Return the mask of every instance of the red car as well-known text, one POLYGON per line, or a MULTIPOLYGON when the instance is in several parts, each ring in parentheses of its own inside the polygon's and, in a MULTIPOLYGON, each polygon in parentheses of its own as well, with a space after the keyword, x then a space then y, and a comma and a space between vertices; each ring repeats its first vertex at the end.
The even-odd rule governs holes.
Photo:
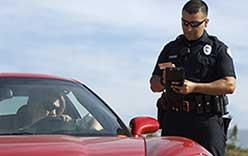
POLYGON ((85 85, 77 81, 53 76, 38 74, 2 73, 0 76, 0 156, 90 156, 96 156, 100 155, 109 156, 188 156, 207 156, 211 154, 198 144, 188 139, 180 137, 145 137, 144 134, 153 133, 159 129, 159 123, 154 119, 150 117, 135 117, 130 122, 130 129, 126 126, 107 104, 85 85))

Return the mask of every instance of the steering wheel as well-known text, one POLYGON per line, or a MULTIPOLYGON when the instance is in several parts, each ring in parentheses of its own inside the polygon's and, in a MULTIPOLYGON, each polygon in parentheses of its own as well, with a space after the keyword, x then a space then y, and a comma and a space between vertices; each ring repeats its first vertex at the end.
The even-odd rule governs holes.
POLYGON ((52 133, 58 131, 66 131, 73 130, 73 121, 65 121, 63 117, 61 116, 56 117, 50 116, 48 116, 32 124, 27 128, 30 129, 36 132, 37 133, 52 133))

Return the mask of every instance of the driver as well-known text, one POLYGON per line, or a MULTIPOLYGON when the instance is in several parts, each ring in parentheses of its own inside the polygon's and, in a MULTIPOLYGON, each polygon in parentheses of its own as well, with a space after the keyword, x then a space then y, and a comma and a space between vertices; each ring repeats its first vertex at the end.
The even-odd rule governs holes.
POLYGON ((32 124, 46 117, 60 117, 65 121, 67 122, 72 120, 72 119, 69 115, 63 114, 65 109, 66 104, 65 103, 65 99, 63 95, 58 93, 59 92, 53 92, 50 91, 46 92, 41 92, 40 94, 30 97, 28 105, 30 106, 30 117, 31 123, 29 124, 32 124))

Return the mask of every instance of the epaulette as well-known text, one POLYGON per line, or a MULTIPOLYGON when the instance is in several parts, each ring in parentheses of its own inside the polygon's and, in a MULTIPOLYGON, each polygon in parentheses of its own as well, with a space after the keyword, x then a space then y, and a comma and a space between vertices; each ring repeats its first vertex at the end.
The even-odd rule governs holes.
POLYGON ((210 37, 213 41, 217 41, 219 39, 215 36, 211 35, 209 35, 209 39, 210 37))
POLYGON ((218 37, 211 35, 209 35, 209 37, 212 41, 213 39, 213 42, 218 43, 218 44, 223 46, 227 48, 229 47, 222 41, 218 39, 218 37))

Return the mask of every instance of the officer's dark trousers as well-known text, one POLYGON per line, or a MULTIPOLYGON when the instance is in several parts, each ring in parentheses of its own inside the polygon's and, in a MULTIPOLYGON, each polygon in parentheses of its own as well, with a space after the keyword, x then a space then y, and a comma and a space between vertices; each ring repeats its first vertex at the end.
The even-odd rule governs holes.
POLYGON ((224 132, 224 128, 223 121, 222 117, 218 115, 199 115, 191 113, 166 112, 162 120, 162 135, 165 136, 181 136, 189 138, 197 142, 207 149, 209 151, 215 156, 224 156, 225 150, 225 145, 226 137, 224 132))

